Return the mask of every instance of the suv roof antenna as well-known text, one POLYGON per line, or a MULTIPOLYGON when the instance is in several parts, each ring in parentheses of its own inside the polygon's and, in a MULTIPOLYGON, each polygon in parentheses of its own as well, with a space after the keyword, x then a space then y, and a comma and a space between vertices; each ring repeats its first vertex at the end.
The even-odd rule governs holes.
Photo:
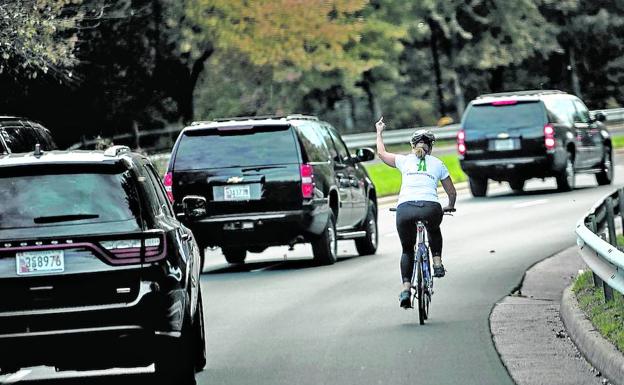
POLYGON ((114 157, 127 152, 130 152, 131 150, 128 146, 122 145, 113 145, 105 150, 104 152, 104 156, 114 157))
POLYGON ((40 157, 43 155, 43 150, 42 152, 40 143, 36 143, 35 146, 34 153, 33 153, 35 157, 39 158, 40 157))

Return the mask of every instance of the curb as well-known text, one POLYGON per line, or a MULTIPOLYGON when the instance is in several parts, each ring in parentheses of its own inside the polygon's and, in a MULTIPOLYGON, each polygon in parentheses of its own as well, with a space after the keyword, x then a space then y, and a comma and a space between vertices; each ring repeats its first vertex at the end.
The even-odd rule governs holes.
POLYGON ((561 302, 560 311, 560 316, 568 332, 568 334, 584 357, 605 377, 610 379, 613 385, 624 385, 624 354, 620 352, 608 341, 604 339, 587 318, 580 308, 572 291, 570 286, 564 290, 561 302))

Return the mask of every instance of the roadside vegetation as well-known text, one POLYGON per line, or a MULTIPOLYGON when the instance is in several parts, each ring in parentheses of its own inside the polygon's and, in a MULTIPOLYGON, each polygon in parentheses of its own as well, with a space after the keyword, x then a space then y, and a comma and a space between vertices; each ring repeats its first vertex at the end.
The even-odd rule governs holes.
POLYGON ((604 337, 615 345, 619 351, 624 352, 624 297, 617 292, 614 292, 614 300, 605 303, 604 296, 601 288, 596 288, 594 284, 591 271, 586 271, 579 275, 574 283, 573 290, 579 303, 580 307, 595 327, 604 337))

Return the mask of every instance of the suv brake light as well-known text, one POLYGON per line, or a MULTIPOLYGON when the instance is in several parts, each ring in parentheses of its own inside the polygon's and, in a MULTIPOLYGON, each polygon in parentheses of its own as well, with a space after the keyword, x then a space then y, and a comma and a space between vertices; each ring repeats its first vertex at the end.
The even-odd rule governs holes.
POLYGON ((463 156, 466 152, 465 137, 465 132, 462 128, 458 131, 457 138, 457 148, 459 155, 463 156))
POLYGON ((300 168, 301 180, 301 189, 303 198, 312 198, 314 194, 314 182, 313 167, 308 164, 302 164, 300 168))
POLYGON ((116 257, 111 261, 115 264, 131 264, 140 262, 142 258, 147 262, 155 261, 163 258, 165 250, 164 243, 164 234, 144 234, 138 238, 122 239, 118 239, 99 241, 100 246, 116 257))
POLYGON ((556 142, 554 136, 554 127, 550 124, 546 124, 544 127, 544 143, 547 150, 552 150, 555 148, 556 142))
POLYGON ((167 196, 171 203, 175 202, 174 201, 172 189, 173 182, 172 181, 172 174, 171 172, 167 172, 164 177, 163 179, 163 183, 166 191, 167 196))

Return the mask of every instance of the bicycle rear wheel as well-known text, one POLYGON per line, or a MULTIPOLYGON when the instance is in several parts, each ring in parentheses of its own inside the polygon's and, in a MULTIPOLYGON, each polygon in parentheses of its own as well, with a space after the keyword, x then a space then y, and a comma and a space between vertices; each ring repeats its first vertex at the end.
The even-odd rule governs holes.
POLYGON ((425 298, 428 296, 427 291, 425 288, 425 284, 423 276, 422 259, 418 257, 417 270, 417 284, 416 291, 418 301, 419 321, 422 326, 428 317, 428 298, 425 298))

